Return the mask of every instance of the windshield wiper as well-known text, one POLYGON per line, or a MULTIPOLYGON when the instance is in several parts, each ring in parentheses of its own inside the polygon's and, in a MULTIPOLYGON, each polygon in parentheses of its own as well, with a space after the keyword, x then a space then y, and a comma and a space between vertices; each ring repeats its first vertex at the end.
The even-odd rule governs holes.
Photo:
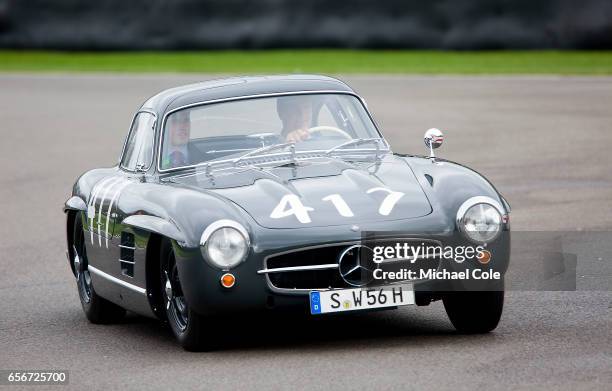
POLYGON ((360 139, 355 139, 342 143, 331 148, 324 152, 328 155, 331 155, 334 151, 342 150, 352 146, 353 147, 365 144, 369 144, 374 143, 376 144, 376 151, 377 157, 380 150, 380 146, 383 140, 380 138, 358 138, 360 139))
POLYGON ((249 150, 249 151, 235 158, 231 159, 214 160, 203 164, 205 168, 205 172, 207 176, 211 176, 213 168, 230 167, 234 167, 238 166, 240 162, 249 159, 253 158, 265 152, 268 152, 289 147, 291 148, 291 158, 294 162, 295 158, 295 142, 289 142, 285 143, 271 145, 249 150))
POLYGON ((276 144, 262 147, 252 150, 234 159, 233 162, 237 164, 244 159, 248 157, 255 156, 264 152, 268 152, 279 149, 283 149, 291 146, 295 147, 295 142, 288 142, 286 143, 276 144))
MULTIPOLYGON (((199 164, 196 166, 204 166, 206 175, 211 177, 213 169, 227 168, 232 167, 238 167, 240 163, 247 164, 251 162, 259 161, 267 156, 272 156, 278 160, 284 160, 294 163, 299 159, 305 159, 317 157, 328 157, 333 154, 340 155, 345 155, 357 152, 364 152, 369 150, 359 149, 351 149, 347 147, 373 143, 376 143, 376 159, 380 159, 381 145, 385 141, 381 138, 362 138, 352 140, 345 142, 325 151, 318 150, 316 151, 302 151, 296 152, 295 143, 291 142, 271 145, 254 149, 235 158, 219 160, 215 160, 208 162, 199 164), (290 147, 290 152, 279 152, 272 154, 269 152, 290 147)), ((389 151, 386 147, 383 151, 389 151)))

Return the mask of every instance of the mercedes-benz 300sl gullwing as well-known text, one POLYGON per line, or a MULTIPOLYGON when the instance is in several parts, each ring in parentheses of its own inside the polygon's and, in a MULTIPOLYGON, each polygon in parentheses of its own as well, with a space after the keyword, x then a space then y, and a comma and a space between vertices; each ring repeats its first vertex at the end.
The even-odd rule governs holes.
POLYGON ((433 150, 442 144, 444 134, 436 128, 425 132, 426 155, 420 156, 394 152, 370 114, 364 100, 343 82, 333 78, 311 75, 231 78, 172 88, 150 98, 136 111, 123 146, 119 162, 114 167, 92 169, 78 178, 64 207, 67 217, 67 253, 85 315, 92 323, 108 323, 121 318, 127 310, 167 322, 180 344, 189 351, 210 349, 216 336, 206 332, 208 321, 225 315, 290 310, 302 311, 309 316, 390 309, 442 300, 452 323, 460 333, 486 333, 497 327, 503 308, 504 276, 509 260, 509 205, 488 180, 465 166, 436 157, 433 150))

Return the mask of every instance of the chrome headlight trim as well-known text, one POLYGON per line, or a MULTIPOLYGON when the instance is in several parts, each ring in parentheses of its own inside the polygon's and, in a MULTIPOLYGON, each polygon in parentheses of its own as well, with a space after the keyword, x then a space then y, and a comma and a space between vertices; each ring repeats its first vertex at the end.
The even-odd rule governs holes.
POLYGON ((474 240, 468 235, 465 230, 465 226, 463 220, 468 210, 472 207, 479 204, 486 204, 491 206, 496 209, 500 216, 500 228, 495 237, 488 241, 488 243, 498 238, 502 231, 503 227, 503 217, 507 214, 503 206, 499 202, 495 200, 490 197, 484 196, 477 196, 467 199, 459 208, 456 215, 456 224, 459 231, 469 240, 473 242, 480 243, 487 243, 474 240))
POLYGON ((247 257, 249 252, 247 248, 250 248, 250 237, 246 228, 241 224, 233 220, 226 219, 222 219, 214 222, 207 226, 202 235, 200 241, 200 248, 203 258, 212 266, 218 269, 225 270, 223 271, 229 270, 243 262, 247 257), (207 256, 208 252, 206 247, 209 239, 217 230, 223 228, 232 228, 238 231, 244 238, 247 249, 243 258, 237 263, 229 267, 220 265, 216 263, 207 256))

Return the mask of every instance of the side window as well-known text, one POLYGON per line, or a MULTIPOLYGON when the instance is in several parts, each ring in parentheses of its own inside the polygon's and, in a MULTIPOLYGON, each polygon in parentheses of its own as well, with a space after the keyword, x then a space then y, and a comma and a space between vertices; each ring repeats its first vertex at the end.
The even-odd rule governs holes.
POLYGON ((148 170, 152 162, 154 137, 155 116, 150 113, 144 112, 139 112, 135 118, 128 137, 121 163, 121 166, 129 170, 134 171, 139 165, 148 170))

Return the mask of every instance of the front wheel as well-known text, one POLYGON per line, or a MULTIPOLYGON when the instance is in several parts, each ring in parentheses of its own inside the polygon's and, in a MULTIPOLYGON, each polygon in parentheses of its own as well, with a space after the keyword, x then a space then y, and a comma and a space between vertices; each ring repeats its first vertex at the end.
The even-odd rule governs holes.
POLYGON ((446 293, 443 297, 444 307, 451 322, 457 331, 468 334, 486 333, 495 329, 499 322, 502 314, 504 301, 504 289, 503 284, 497 290, 485 291, 459 291, 446 293))
POLYGON ((175 257, 171 242, 166 239, 162 241, 160 256, 161 297, 163 298, 167 319, 171 329, 177 340, 184 349, 190 351, 205 351, 214 349, 210 336, 205 335, 204 328, 205 318, 191 309, 188 304, 183 293, 182 289, 175 257))

